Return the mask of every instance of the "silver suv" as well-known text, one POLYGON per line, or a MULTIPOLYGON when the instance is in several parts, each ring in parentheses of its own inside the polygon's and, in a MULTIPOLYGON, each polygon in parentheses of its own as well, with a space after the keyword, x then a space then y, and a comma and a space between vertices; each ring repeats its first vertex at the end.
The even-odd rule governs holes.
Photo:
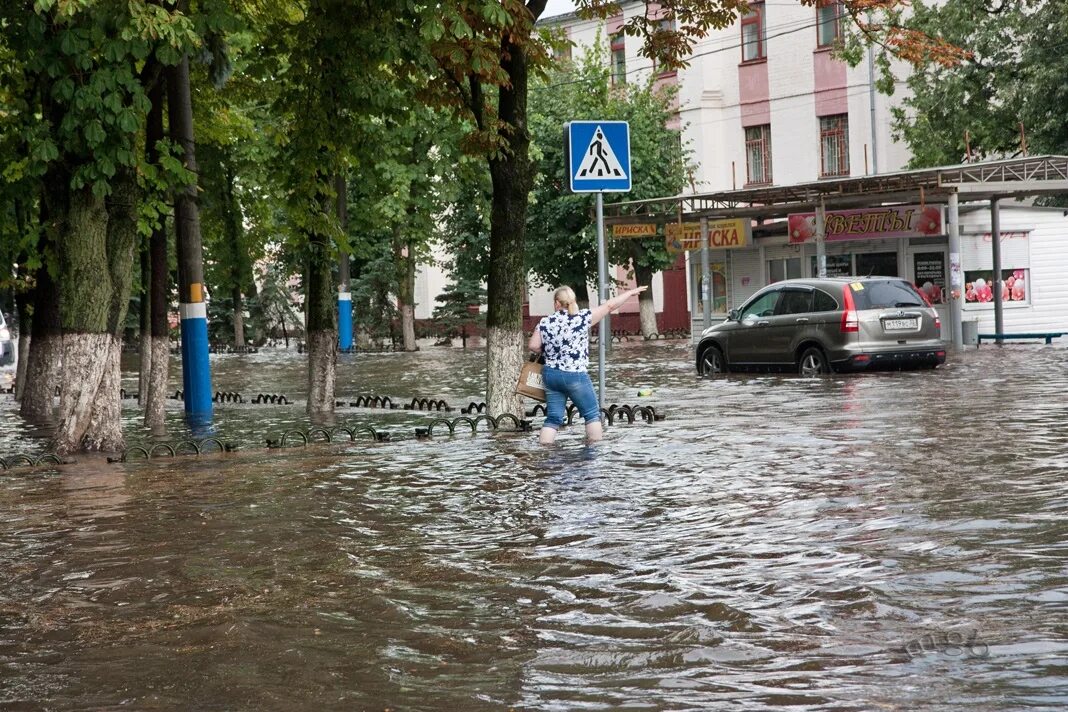
POLYGON ((808 376, 832 372, 911 367, 933 368, 945 361, 946 350, 940 339, 940 319, 927 300, 914 286, 901 279, 884 277, 851 277, 847 278, 793 279, 774 283, 755 294, 739 309, 731 310, 726 321, 704 330, 695 350, 698 373, 707 376, 737 368, 792 370, 808 376))

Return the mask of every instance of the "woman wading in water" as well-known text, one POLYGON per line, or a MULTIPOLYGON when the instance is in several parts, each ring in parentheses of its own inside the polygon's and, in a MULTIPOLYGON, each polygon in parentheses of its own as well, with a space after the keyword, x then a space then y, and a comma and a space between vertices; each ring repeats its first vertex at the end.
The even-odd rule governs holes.
POLYGON ((585 422, 587 444, 602 440, 603 433, 598 400, 588 373, 589 359, 588 349, 590 329, 601 321, 606 315, 619 309, 629 298, 646 290, 644 286, 627 291, 593 309, 578 310, 574 291, 569 286, 561 286, 554 293, 554 313, 542 318, 529 341, 530 351, 544 354, 545 362, 543 376, 546 393, 547 414, 538 439, 543 444, 552 444, 559 429, 565 421, 567 399, 571 400, 579 410, 585 422))

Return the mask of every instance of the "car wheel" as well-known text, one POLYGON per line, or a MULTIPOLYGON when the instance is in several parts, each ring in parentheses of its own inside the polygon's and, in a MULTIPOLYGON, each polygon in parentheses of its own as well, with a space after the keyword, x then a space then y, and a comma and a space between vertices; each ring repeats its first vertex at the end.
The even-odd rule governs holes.
POLYGON ((705 376, 714 376, 726 373, 726 361, 720 348, 716 346, 709 346, 702 352, 699 369, 700 375, 705 376))
POLYGON ((809 377, 813 377, 826 374, 830 372, 828 361, 823 351, 817 347, 808 347, 802 354, 798 364, 798 371, 801 376, 809 377))

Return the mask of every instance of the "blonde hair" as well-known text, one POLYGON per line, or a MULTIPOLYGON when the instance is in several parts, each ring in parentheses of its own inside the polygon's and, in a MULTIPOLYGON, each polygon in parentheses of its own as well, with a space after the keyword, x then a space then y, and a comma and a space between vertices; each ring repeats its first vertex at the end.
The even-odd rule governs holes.
POLYGON ((578 310, 576 295, 570 286, 561 286, 555 290, 553 297, 555 302, 559 303, 562 307, 567 309, 568 313, 572 315, 577 314, 578 310))

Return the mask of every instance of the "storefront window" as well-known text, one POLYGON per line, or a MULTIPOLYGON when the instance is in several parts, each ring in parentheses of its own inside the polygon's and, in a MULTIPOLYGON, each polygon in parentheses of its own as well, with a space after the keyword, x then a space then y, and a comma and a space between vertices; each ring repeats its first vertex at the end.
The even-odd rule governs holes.
MULTIPOLYGON (((711 262, 710 269, 712 278, 711 293, 711 313, 723 314, 727 313, 728 289, 728 275, 726 262, 711 262)), ((692 286, 696 292, 695 313, 699 314, 703 312, 703 296, 706 292, 707 286, 702 273, 702 266, 699 259, 691 259, 690 263, 692 286)))
POLYGON ((781 281, 785 279, 801 278, 801 261, 799 257, 797 258, 790 258, 767 260, 768 282, 769 284, 781 281))
POLYGON ((913 254, 913 271, 916 286, 924 293, 932 304, 942 304, 946 302, 946 254, 941 251, 933 252, 917 253, 913 254))
MULTIPOLYGON (((841 277, 852 276, 852 255, 847 254, 843 255, 826 255, 826 277, 841 277)), ((818 265, 816 256, 812 256, 810 264, 811 268, 811 273, 813 277, 818 277, 818 265)))
POLYGON ((860 276, 881 276, 894 277, 898 276, 898 260, 896 252, 878 252, 874 253, 856 253, 856 260, 855 275, 860 276))
MULTIPOLYGON (((992 270, 972 270, 964 272, 965 288, 964 298, 966 303, 978 305, 993 304, 995 287, 992 270)), ((1003 269, 1001 275, 1002 303, 1018 303, 1025 304, 1029 303, 1029 269, 1003 269)))

